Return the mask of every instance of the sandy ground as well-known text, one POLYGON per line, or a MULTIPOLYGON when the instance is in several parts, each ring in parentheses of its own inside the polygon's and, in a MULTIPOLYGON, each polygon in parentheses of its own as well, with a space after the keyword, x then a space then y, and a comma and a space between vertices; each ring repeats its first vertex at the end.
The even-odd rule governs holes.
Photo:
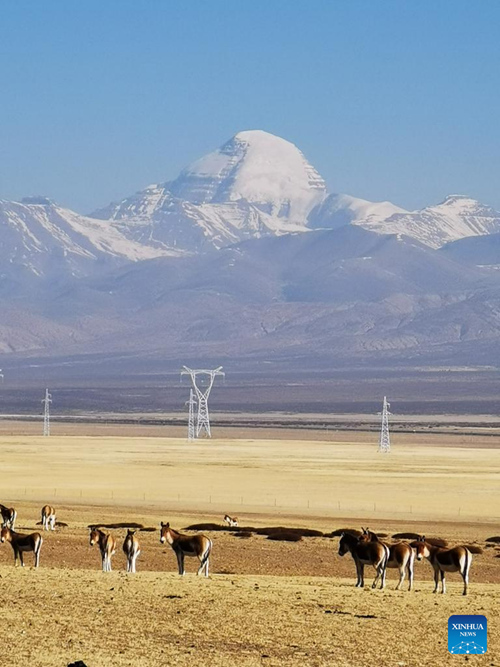
POLYGON ((19 531, 35 531, 41 505, 49 501, 69 527, 44 535, 40 569, 14 568, 10 546, 0 545, 2 664, 60 667, 80 658, 90 667, 180 665, 339 665, 348 667, 461 664, 467 660, 447 653, 447 619, 452 614, 484 613, 490 622, 488 655, 470 657, 478 665, 500 665, 500 545, 486 548, 485 538, 500 534, 499 503, 500 452, 495 448, 481 446, 481 442, 458 446, 401 442, 388 458, 375 455, 372 445, 355 441, 222 440, 189 445, 181 440, 157 438, 3 436, 0 440, 3 503, 17 506, 19 531), (89 546, 87 525, 97 522, 136 521, 155 528, 162 518, 181 528, 198 521, 220 521, 225 511, 235 514, 246 524, 306 526, 328 531, 341 527, 365 525, 390 534, 406 529, 446 538, 452 543, 478 543, 485 553, 473 557, 470 595, 463 598, 459 575, 448 574, 448 595, 434 595, 430 564, 417 563, 415 592, 394 591, 395 573, 390 570, 387 590, 355 589, 353 560, 337 556, 338 539, 306 538, 298 543, 273 542, 256 535, 244 540, 227 533, 210 532, 214 545, 210 579, 195 577, 196 562, 189 558, 186 578, 177 577, 173 552, 158 541, 158 532, 139 533, 142 548, 137 575, 126 575, 121 544, 126 530, 114 530, 119 542, 112 573, 100 573, 99 553, 89 546))

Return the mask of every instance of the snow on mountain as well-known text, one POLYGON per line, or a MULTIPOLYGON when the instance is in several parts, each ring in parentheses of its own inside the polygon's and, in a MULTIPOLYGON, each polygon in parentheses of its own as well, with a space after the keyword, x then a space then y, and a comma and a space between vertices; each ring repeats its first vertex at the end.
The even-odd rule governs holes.
POLYGON ((3 275, 18 272, 40 276, 54 275, 63 268, 74 275, 86 275, 98 262, 102 265, 109 261, 120 263, 152 258, 166 253, 160 252, 154 248, 128 239, 114 226, 106 222, 82 216, 70 210, 63 208, 44 198, 26 198, 21 202, 0 201, 0 244, 2 260, 1 271, 3 275))
POLYGON ((324 198, 326 186, 323 180, 295 145, 281 138, 260 130, 240 132, 217 150, 195 162, 183 170, 177 179, 170 184, 170 191, 176 196, 196 204, 223 203, 244 199, 269 216, 284 219, 281 224, 294 223, 302 226, 310 210, 324 198))
POLYGON ((394 215, 408 213, 405 210, 387 201, 381 202, 373 202, 343 194, 330 194, 326 199, 311 211, 308 221, 310 228, 334 229, 347 224, 369 224, 381 222, 394 215))
POLYGON ((260 130, 240 132, 218 149, 187 166, 175 180, 146 188, 132 196, 93 213, 92 217, 112 220, 121 234, 138 243, 145 243, 159 251, 195 252, 212 248, 218 249, 248 239, 316 229, 334 229, 347 224, 357 225, 380 234, 400 234, 411 237, 432 248, 438 248, 451 241, 466 237, 500 232, 500 213, 467 196, 451 195, 440 204, 417 211, 408 211, 387 201, 373 202, 343 194, 327 194, 324 181, 295 145, 281 138, 260 130))
POLYGON ((379 220, 366 218, 353 222, 370 230, 385 234, 398 233, 412 237, 433 248, 438 248, 449 242, 467 237, 485 235, 500 232, 500 212, 494 210, 469 197, 461 195, 450 195, 440 204, 419 211, 395 213, 385 219, 379 220))
POLYGON ((134 239, 149 238, 151 243, 192 251, 211 247, 219 248, 243 240, 270 234, 276 235, 306 230, 306 221, 309 213, 326 195, 324 181, 296 147, 292 143, 263 131, 241 131, 220 148, 185 168, 174 181, 149 187, 120 202, 94 212, 93 217, 121 222, 119 228, 124 235, 134 239))
POLYGON ((23 273, 44 276, 67 271, 75 276, 86 275, 109 264, 125 263, 165 256, 178 256, 226 247, 250 239, 353 225, 381 234, 404 235, 435 249, 457 239, 500 232, 500 213, 468 197, 456 195, 447 197, 441 204, 418 211, 409 212, 388 202, 372 202, 343 194, 327 194, 324 181, 295 145, 281 138, 260 130, 240 132, 218 149, 185 168, 175 180, 147 188, 121 201, 94 212, 91 217, 80 215, 42 198, 33 198, 19 202, 0 201, 0 243, 3 253, 3 274, 23 273))
POLYGON ((218 204, 204 204, 196 205, 173 196, 168 189, 168 183, 163 185, 152 185, 117 204, 112 204, 91 214, 103 220, 109 219, 124 236, 139 243, 147 243, 153 247, 166 250, 176 249, 185 252, 193 252, 222 247, 269 232, 263 221, 269 217, 244 200, 218 204))

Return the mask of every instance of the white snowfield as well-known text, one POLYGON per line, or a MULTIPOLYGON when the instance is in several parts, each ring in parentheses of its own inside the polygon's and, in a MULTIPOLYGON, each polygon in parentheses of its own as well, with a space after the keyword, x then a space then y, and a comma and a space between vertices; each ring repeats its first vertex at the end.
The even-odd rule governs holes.
POLYGON ((500 213, 468 197, 452 194, 440 204, 417 211, 407 211, 389 202, 372 202, 344 194, 328 194, 323 179, 294 144, 261 130, 251 130, 238 133, 221 147, 185 168, 174 181, 149 186, 135 194, 85 217, 41 197, 19 202, 0 201, 0 236, 4 266, 18 266, 37 275, 46 275, 64 267, 74 275, 89 274, 110 262, 114 264, 140 261, 165 256, 182 256, 208 250, 219 249, 248 239, 356 225, 377 233, 409 236, 432 248, 463 238, 500 232, 500 213))

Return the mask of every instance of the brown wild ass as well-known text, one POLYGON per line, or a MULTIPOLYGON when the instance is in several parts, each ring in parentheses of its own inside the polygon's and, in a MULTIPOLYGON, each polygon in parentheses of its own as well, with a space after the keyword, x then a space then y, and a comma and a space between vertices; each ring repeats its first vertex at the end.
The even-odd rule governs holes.
POLYGON ((102 561, 102 572, 109 572, 112 570, 111 565, 111 559, 116 550, 116 540, 114 536, 103 531, 96 527, 90 527, 90 546, 94 546, 95 543, 98 543, 102 561))
POLYGON ((2 527, 8 527, 12 530, 16 529, 15 528, 15 522, 17 517, 17 513, 15 509, 11 507, 10 509, 2 504, 0 504, 0 508, 2 519, 2 527))
POLYGON ((410 544, 416 551, 416 557, 420 562, 424 557, 428 559, 434 570, 434 580, 435 584, 434 593, 438 593, 439 579, 441 578, 442 590, 442 594, 446 593, 445 572, 460 572, 464 583, 463 595, 466 595, 468 591, 469 573, 472 562, 472 553, 464 546, 456 546, 452 548, 446 548, 432 545, 425 541, 425 535, 410 544))
POLYGON ((184 556, 197 557, 201 563, 196 574, 200 575, 204 571, 206 577, 208 577, 209 571, 209 559, 212 548, 212 541, 204 535, 200 534, 192 536, 185 535, 178 532, 171 528, 169 523, 165 524, 161 521, 160 534, 160 542, 170 544, 177 558, 179 575, 185 575, 184 562, 184 556))
POLYGON ((1 529, 0 536, 0 543, 8 542, 10 543, 14 553, 14 560, 16 567, 18 558, 19 558, 22 567, 24 567, 23 553, 31 551, 34 552, 34 567, 39 567, 39 562, 40 552, 43 540, 39 533, 27 534, 21 534, 16 532, 5 526, 1 529))
POLYGON ((393 544, 389 544, 382 542, 376 534, 367 528, 363 529, 363 533, 359 538, 360 541, 364 541, 381 542, 387 546, 389 550, 389 555, 386 566, 388 568, 399 568, 400 578, 395 590, 399 590, 404 582, 406 571, 408 574, 408 579, 409 585, 408 590, 411 591, 413 586, 414 570, 415 551, 408 543, 400 542, 393 544))
POLYGON ((238 518, 236 517, 232 517, 227 514, 224 517, 224 522, 229 525, 227 526, 234 527, 238 527, 238 518))
POLYGON ((123 552, 125 553, 127 560, 127 566, 126 568, 127 572, 136 573, 136 561, 141 552, 140 547, 139 541, 135 534, 135 530, 128 529, 123 545, 123 552))
POLYGON ((350 552, 355 563, 357 574, 357 578, 356 587, 364 587, 364 565, 372 565, 376 570, 376 576, 371 587, 375 589, 380 579, 380 589, 385 587, 386 566, 389 556, 389 548, 384 544, 380 542, 359 540, 358 537, 348 532, 343 532, 340 537, 339 550, 338 552, 341 557, 350 552))
POLYGON ((55 510, 52 506, 46 505, 42 507, 41 514, 41 519, 43 530, 55 530, 56 516, 55 510))

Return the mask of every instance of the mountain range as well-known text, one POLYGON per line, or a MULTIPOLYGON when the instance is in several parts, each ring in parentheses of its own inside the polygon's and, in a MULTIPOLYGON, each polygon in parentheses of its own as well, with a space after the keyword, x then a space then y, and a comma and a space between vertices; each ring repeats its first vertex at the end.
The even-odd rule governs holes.
POLYGON ((463 352, 461 363, 493 363, 500 341, 500 212, 464 195, 449 195, 442 203, 416 211, 405 210, 389 202, 371 202, 344 194, 329 194, 321 176, 292 143, 260 130, 239 132, 223 146, 184 169, 175 180, 149 186, 131 196, 86 215, 75 213, 44 197, 25 198, 20 202, 0 201, 0 302, 3 317, 0 326, 0 351, 12 355, 142 354, 201 359, 245 357, 259 359, 341 359, 345 363, 369 359, 440 364, 463 352))

